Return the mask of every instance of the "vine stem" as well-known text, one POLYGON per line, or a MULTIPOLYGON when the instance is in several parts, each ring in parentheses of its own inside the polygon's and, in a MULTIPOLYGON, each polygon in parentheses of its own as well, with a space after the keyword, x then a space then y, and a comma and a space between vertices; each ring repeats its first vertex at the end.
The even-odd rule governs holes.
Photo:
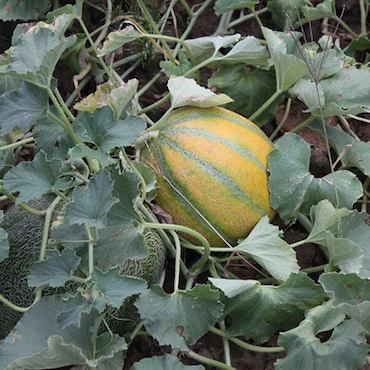
POLYGON ((194 272, 206 263, 207 263, 210 253, 211 248, 207 239, 202 235, 196 231, 190 228, 181 225, 169 224, 152 223, 144 222, 143 226, 148 228, 157 229, 170 230, 182 232, 190 235, 194 237, 199 240, 204 248, 204 252, 199 260, 193 265, 189 271, 194 272))
POLYGON ((197 361, 206 365, 212 366, 218 369, 227 370, 237 370, 237 369, 224 363, 214 360, 208 358, 200 355, 191 350, 185 353, 187 356, 197 361))
POLYGON ((259 109, 249 117, 249 120, 253 121, 269 107, 279 96, 282 92, 281 90, 277 90, 259 109))
POLYGON ((210 331, 220 336, 221 337, 226 337, 231 341, 243 348, 248 350, 250 351, 262 353, 275 353, 284 352, 286 348, 282 347, 263 347, 249 344, 237 338, 231 337, 227 337, 227 335, 222 330, 212 327, 210 331))
POLYGON ((17 141, 13 143, 6 145, 0 147, 0 152, 3 151, 9 150, 17 147, 26 145, 30 143, 34 142, 34 138, 32 137, 30 137, 25 139, 17 141))
MULTIPOLYGON (((24 203, 20 203, 17 205, 26 211, 34 215, 38 215, 37 216, 45 214, 44 213, 44 211, 41 211, 31 207, 24 203)), ((7 196, 13 203, 16 203, 17 198, 13 195, 10 193, 8 193, 0 184, 0 192, 7 196)))
POLYGON ((170 233, 174 240, 176 248, 175 265, 175 271, 173 292, 177 294, 180 288, 179 283, 180 285, 180 271, 181 251, 181 246, 179 238, 176 232, 170 229, 170 233))

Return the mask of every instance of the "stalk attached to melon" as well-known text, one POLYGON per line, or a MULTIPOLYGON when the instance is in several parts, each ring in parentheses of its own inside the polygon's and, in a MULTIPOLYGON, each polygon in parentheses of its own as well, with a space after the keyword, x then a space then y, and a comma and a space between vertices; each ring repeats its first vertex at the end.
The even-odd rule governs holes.
MULTIPOLYGON (((185 226, 197 231, 206 237, 212 247, 227 246, 236 246, 238 239, 245 238, 262 217, 266 215, 272 218, 275 212, 271 207, 269 201, 267 166, 267 157, 273 147, 270 141, 260 128, 247 119, 224 108, 203 108, 187 107, 176 110, 147 130, 143 137, 151 138, 142 149, 141 156, 156 172, 158 185, 156 202, 166 212, 170 214, 174 223, 185 226)), ((186 236, 190 241, 197 242, 190 236, 186 236)))

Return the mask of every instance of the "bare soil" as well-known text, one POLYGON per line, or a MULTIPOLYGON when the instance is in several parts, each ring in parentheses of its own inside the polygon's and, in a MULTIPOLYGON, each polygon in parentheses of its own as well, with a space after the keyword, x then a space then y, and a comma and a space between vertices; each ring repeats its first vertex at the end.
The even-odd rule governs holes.
MULTIPOLYGON (((264 370, 273 369, 273 365, 276 359, 285 355, 283 354, 264 354, 247 351, 231 343, 232 366, 241 370, 245 369, 264 370)), ((171 348, 160 346, 150 337, 138 336, 128 350, 126 361, 123 369, 130 369, 133 363, 143 358, 170 352, 171 348)), ((299 134, 311 144, 312 154, 311 171, 316 177, 320 177, 328 173, 329 169, 325 142, 309 129, 305 129, 299 134)), ((191 349, 195 352, 203 356, 220 361, 224 361, 223 343, 220 338, 212 333, 208 333, 197 342, 191 349)), ((189 38, 212 35, 217 28, 219 20, 214 14, 213 9, 208 9, 198 21, 189 38)), ((318 248, 312 245, 304 245, 297 250, 300 267, 304 268, 325 263, 325 258, 318 248)), ((342 12, 342 7, 345 3, 344 19, 354 30, 358 30, 359 24, 358 0, 337 1, 338 15, 342 12)), ((167 90, 167 78, 163 76, 139 99, 143 108, 160 99, 167 90)), ((68 66, 61 64, 57 68, 56 75, 60 88, 64 96, 68 96, 74 89, 72 78, 75 73, 68 66)), ((154 63, 141 66, 134 71, 128 78, 138 78, 141 87, 159 71, 154 63)), ((297 224, 285 226, 277 219, 273 221, 283 228, 287 242, 294 242, 305 238, 307 232, 297 224)), ((5 24, 0 22, 0 50, 4 51, 9 47, 11 35, 15 25, 9 22, 5 24)), ((303 105, 296 104, 291 110, 286 127, 288 130, 304 120, 303 105)), ((243 35, 254 35, 258 37, 262 37, 258 24, 254 21, 238 26, 235 30, 243 35)), ((359 137, 366 141, 370 140, 370 128, 366 123, 351 122, 353 129, 359 137)), ((262 276, 251 267, 230 266, 232 270, 245 278, 257 279, 262 276)), ((86 23, 90 30, 101 24, 100 14, 92 8, 86 11, 86 23)), ((177 32, 181 35, 187 24, 187 17, 182 7, 178 5, 176 9, 177 25, 177 32)), ((284 114, 286 106, 282 105, 277 113, 264 128, 268 132, 272 132, 284 114)), ((151 119, 156 120, 166 111, 168 106, 164 105, 150 113, 151 119)), ((337 34, 344 46, 352 39, 344 30, 340 29, 337 34)), ((261 16, 262 21, 266 26, 277 29, 269 14, 261 16)), ((20 155, 19 160, 28 160, 32 158, 32 152, 24 151, 20 155)), ((168 281, 172 281, 173 263, 169 258, 168 265, 168 281)), ((185 364, 197 364, 184 354, 179 354, 185 364)), ((276 345, 278 333, 265 345, 270 346, 276 345)), ((211 74, 211 70, 204 70, 202 79, 206 81, 211 74)), ((189 5, 201 4, 203 0, 188 0, 189 5)), ((175 26, 166 30, 166 34, 175 34, 175 26)), ((82 93, 86 95, 96 89, 92 84, 90 92, 86 88, 82 93)), ((95 0, 90 2, 104 5, 104 1, 95 0)), ((261 1, 259 6, 265 7, 266 1, 261 1)), ((157 1, 158 6, 163 6, 165 2, 157 1)), ((318 275, 312 273, 311 278, 317 279, 318 275)), ((205 277, 200 277, 200 281, 204 281, 205 277)), ((205 369, 212 370, 211 366, 205 369)), ((186 257, 191 259, 191 255, 186 257)))

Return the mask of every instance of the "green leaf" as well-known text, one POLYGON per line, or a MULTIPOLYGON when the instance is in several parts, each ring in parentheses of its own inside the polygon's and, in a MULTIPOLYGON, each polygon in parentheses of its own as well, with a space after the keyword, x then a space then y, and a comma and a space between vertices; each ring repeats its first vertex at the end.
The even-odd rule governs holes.
POLYGON ((346 274, 346 275, 335 273, 327 273, 321 275, 319 280, 325 290, 332 298, 332 306, 342 311, 347 315, 358 322, 364 328, 368 331, 370 330, 370 288, 369 281, 361 278, 355 274, 346 274))
MULTIPOLYGON (((34 133, 36 145, 36 152, 41 150, 46 153, 47 160, 58 159, 64 160, 67 156, 68 151, 74 146, 74 144, 71 138, 68 134, 63 127, 62 127, 53 119, 47 116, 34 127, 34 133)), ((51 110, 53 114, 58 115, 53 106, 51 110)))
POLYGON ((0 0, 0 19, 3 21, 11 21, 22 20, 24 21, 37 19, 48 11, 50 7, 50 0, 38 0, 36 4, 34 0, 12 1, 14 0, 0 0))
MULTIPOLYGON (((103 228, 99 230, 98 239, 94 247, 94 254, 95 266, 104 272, 118 265, 123 265, 126 259, 142 258, 147 256, 147 252, 144 244, 144 239, 141 233, 140 224, 142 220, 137 210, 136 202, 140 195, 139 188, 139 181, 136 175, 132 173, 126 172, 119 174, 113 171, 111 175, 114 182, 112 196, 120 201, 113 204, 107 215, 107 225, 103 228)), ((78 254, 82 257, 82 264, 81 268, 88 274, 88 258, 87 238, 86 231, 83 225, 69 225, 66 221, 61 225, 52 231, 52 236, 61 242, 61 244, 67 248, 73 248, 78 250, 78 254)))
POLYGON ((13 330, 0 344, 0 353, 2 368, 7 369, 40 369, 40 363, 43 369, 61 367, 73 365, 79 365, 105 369, 122 370, 123 356, 122 352, 128 348, 124 339, 115 334, 109 338, 103 335, 96 338, 96 347, 93 346, 95 341, 92 337, 92 328, 100 319, 96 311, 88 315, 82 315, 80 328, 72 325, 62 330, 57 321, 57 317, 63 308, 63 303, 60 297, 54 296, 49 296, 43 298, 32 306, 22 317, 13 330))
MULTIPOLYGON (((179 65, 169 60, 167 61, 160 61, 159 66, 163 69, 167 76, 167 77, 176 76, 182 76, 186 73, 191 70, 193 66, 192 66, 191 62, 187 59, 186 54, 182 52, 180 52, 178 58, 180 63, 179 65)), ((186 75, 190 78, 196 78, 196 74, 195 72, 188 75, 186 75)))
MULTIPOLYGON (((74 295, 70 295, 66 298, 63 299, 65 304, 63 309, 58 316, 57 321, 61 329, 65 329, 69 326, 74 326, 80 328, 81 324, 82 314, 91 314, 93 307, 93 303, 90 299, 86 299, 81 293, 77 293, 74 295)), ((87 289, 83 293, 90 293, 87 289)))
POLYGON ((318 3, 316 7, 308 6, 302 6, 302 12, 305 17, 311 22, 321 19, 326 18, 334 18, 336 17, 336 13, 335 4, 332 0, 325 0, 320 3, 318 3))
POLYGON ((103 305, 104 309, 108 306, 111 306, 119 309, 127 297, 145 292, 147 289, 147 285, 146 281, 137 278, 124 276, 120 274, 121 269, 119 267, 104 273, 95 268, 92 274, 92 280, 94 283, 96 289, 99 293, 94 301, 94 306, 98 307, 103 305))
POLYGON ((100 169, 91 179, 88 185, 85 189, 81 188, 75 188, 73 195, 73 202, 67 205, 65 213, 66 218, 70 224, 75 224, 79 225, 86 224, 90 227, 103 228, 108 223, 107 215, 113 204, 117 202, 118 200, 112 197, 111 192, 113 187, 113 183, 106 171, 100 169))
POLYGON ((293 2, 290 0, 269 0, 267 4, 268 9, 272 14, 272 18, 277 25, 283 30, 291 30, 293 24, 294 24, 299 20, 300 14, 300 9, 308 4, 305 0, 297 0, 293 2))
POLYGON ((70 249, 66 249, 59 254, 58 250, 53 250, 47 251, 46 260, 44 261, 34 263, 30 271, 28 278, 28 285, 34 287, 46 286, 55 287, 62 287, 71 277, 73 272, 77 267, 81 259, 70 249))
MULTIPOLYGON (((5 230, 0 227, 0 262, 4 261, 9 255, 9 249, 8 234, 5 230)), ((0 211, 0 225, 3 219, 3 211, 0 211)))
POLYGON ((45 152, 39 151, 31 162, 22 162, 7 172, 4 177, 4 188, 9 192, 19 191, 19 195, 17 196, 16 203, 26 202, 34 198, 39 198, 44 194, 51 192, 55 189, 59 190, 63 190, 63 186, 60 182, 60 173, 61 161, 56 159, 47 162, 45 152))
POLYGON ((171 294, 166 293, 158 286, 154 286, 148 291, 141 294, 135 304, 139 311, 142 320, 147 331, 158 341, 160 345, 170 345, 174 348, 187 351, 187 345, 192 345, 213 326, 217 319, 220 318, 223 312, 223 306, 219 300, 219 292, 211 289, 209 285, 196 285, 192 290, 186 291, 178 291, 171 294))
POLYGON ((323 200, 311 209, 310 216, 313 226, 307 238, 307 242, 317 243, 325 246, 329 236, 333 235, 337 236, 338 230, 338 226, 339 220, 350 212, 347 208, 343 208, 337 209, 327 200, 323 200))
POLYGON ((122 115, 122 113, 130 102, 134 97, 137 91, 138 83, 138 79, 132 79, 125 83, 119 86, 118 84, 105 83, 97 87, 96 91, 74 105, 74 109, 81 111, 85 111, 94 114, 94 112, 104 106, 109 105, 114 113, 114 119, 118 120, 122 115))
POLYGON ((130 370, 154 370, 152 369, 159 370, 204 370, 205 368, 201 365, 186 365, 182 364, 180 360, 176 357, 169 354, 165 354, 161 356, 153 356, 149 358, 144 358, 137 362, 133 364, 130 370))
POLYGON ((171 77, 168 82, 168 88, 171 95, 171 106, 173 109, 185 106, 194 106, 203 108, 216 106, 226 104, 232 102, 233 100, 225 94, 221 94, 217 95, 210 90, 198 85, 193 79, 189 79, 182 77, 171 77))
MULTIPOLYGON (((0 74, 0 95, 11 92, 17 90, 22 86, 23 82, 21 79, 14 77, 0 74)), ((0 64, 1 66, 1 61, 0 64)))
MULTIPOLYGON (((342 68, 327 78, 321 79, 317 87, 313 81, 305 80, 301 80, 289 91, 306 104, 310 112, 317 116, 331 117, 333 116, 365 113, 370 111, 370 106, 369 102, 370 94, 370 88, 367 87, 370 82, 370 72, 365 69, 357 69, 354 65, 346 68, 342 68), (347 82, 345 88, 343 88, 343 81, 347 82), (320 96, 320 101, 318 97, 318 91, 320 96)), ((333 68, 337 67, 334 64, 333 68)))
POLYGON ((17 45, 12 47, 8 51, 11 59, 9 64, 6 68, 2 67, 0 72, 15 76, 36 85, 44 88, 50 86, 52 77, 55 67, 63 52, 75 42, 76 38, 73 36, 66 38, 59 38, 50 27, 39 25, 29 29, 27 32, 20 35, 17 41, 17 45))
POLYGON ((305 62, 296 57, 292 52, 294 52, 296 48, 293 34, 285 34, 271 30, 265 27, 262 27, 262 31, 265 39, 266 39, 269 51, 271 56, 270 63, 275 67, 277 91, 282 92, 286 91, 308 73, 308 68, 305 62), (292 50, 292 44, 294 44, 294 49, 292 50))
POLYGON ((353 320, 344 320, 345 316, 339 309, 333 309, 331 302, 327 302, 308 311, 306 317, 297 327, 280 335, 278 344, 284 347, 287 352, 287 356, 282 359, 278 359, 275 364, 276 370, 317 369, 317 370, 338 369, 360 369, 366 363, 366 355, 368 351, 368 346, 364 337, 364 329, 353 320), (322 343, 318 337, 318 334, 332 329, 334 329, 329 339, 322 343))
MULTIPOLYGON (((325 132, 331 146, 340 157, 342 163, 345 168, 355 167, 361 170, 365 175, 370 176, 370 145, 369 143, 354 138, 345 132, 339 125, 335 126, 331 126, 325 122, 325 132)), ((315 120, 310 125, 311 128, 323 135, 324 135, 324 128, 321 120, 315 120)))
POLYGON ((215 14, 218 16, 222 15, 222 14, 233 10, 245 8, 250 8, 248 9, 254 10, 256 5, 259 4, 259 0, 252 0, 248 1, 244 0, 217 0, 214 6, 215 14))
POLYGON ((293 273, 285 283, 279 286, 267 286, 261 285, 258 281, 248 280, 215 279, 211 278, 212 284, 223 291, 227 297, 225 301, 225 315, 231 316, 231 325, 226 329, 229 336, 243 336, 250 338, 259 343, 267 342, 276 331, 283 329, 289 329, 295 326, 303 319, 305 311, 323 302, 327 297, 320 286, 315 284, 312 280, 302 273, 297 274, 293 273))
MULTIPOLYGON (((250 73, 245 73, 245 66, 241 64, 233 66, 220 65, 217 70, 208 81, 208 87, 216 86, 222 92, 231 97, 235 101, 228 104, 228 109, 232 110, 246 117, 250 116, 260 108, 272 95, 275 91, 276 87, 274 70, 268 70, 256 69, 250 73)), ((269 106, 258 118, 254 123, 261 125, 269 118, 275 114, 281 101, 278 98, 274 103, 269 106)))
POLYGON ((4 94, 0 96, 0 109, 1 133, 4 135, 8 133, 17 127, 22 131, 26 132, 30 125, 35 124, 36 122, 45 118, 48 107, 48 95, 45 90, 25 82, 19 89, 4 94))
POLYGON ((289 246, 281 237, 280 231, 278 227, 269 223, 269 219, 266 215, 258 223, 247 237, 247 238, 234 248, 234 252, 245 253, 250 256, 280 282, 286 281, 291 273, 297 272, 300 270, 294 249, 289 246))
POLYGON ((367 216, 366 212, 349 211, 347 208, 336 209, 327 201, 321 201, 318 205, 312 208, 311 213, 311 219, 313 222, 313 228, 306 241, 316 243, 326 247, 329 255, 329 259, 331 264, 340 268, 343 273, 356 273, 363 278, 370 278, 370 271, 369 267, 370 261, 370 247, 368 242, 370 235, 370 228, 367 224, 367 216))
POLYGON ((338 207, 352 208, 353 203, 362 195, 362 187, 361 183, 356 176, 348 171, 337 171, 322 178, 316 178, 309 172, 310 158, 310 145, 296 134, 288 133, 278 140, 273 151, 268 155, 268 170, 270 174, 268 185, 270 192, 270 201, 273 208, 279 210, 280 217, 285 221, 294 221, 299 212, 307 214, 312 206, 317 204, 320 200, 327 199, 335 204, 339 201, 338 207))
POLYGON ((113 111, 108 105, 102 108, 97 110, 91 115, 90 113, 84 112, 79 113, 74 123, 75 133, 80 140, 87 143, 93 144, 96 158, 102 163, 108 160, 108 151, 118 147, 133 145, 138 136, 145 128, 145 122, 142 118, 134 116, 130 116, 123 120, 116 120, 113 115, 113 111))

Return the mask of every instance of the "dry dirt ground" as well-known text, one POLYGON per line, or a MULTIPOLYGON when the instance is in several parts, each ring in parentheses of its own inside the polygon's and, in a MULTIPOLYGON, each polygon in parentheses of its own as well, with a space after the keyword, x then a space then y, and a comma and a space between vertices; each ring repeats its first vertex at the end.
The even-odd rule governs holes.
MULTIPOLYGON (((284 354, 265 354, 249 352, 231 343, 232 365, 237 369, 242 370, 246 369, 261 370, 273 369, 273 362, 284 354)), ((148 337, 138 336, 128 351, 124 369, 130 369, 133 363, 144 357, 163 354, 170 351, 170 348, 162 347, 148 337)), ((320 177, 328 172, 327 155, 324 142, 308 128, 300 133, 311 145, 312 151, 312 158, 311 171, 316 177, 320 177)), ((223 344, 220 338, 210 332, 199 340, 192 350, 202 355, 223 362, 223 344)), ((212 35, 217 28, 219 19, 215 16, 213 11, 210 7, 202 16, 188 38, 212 35)), ((304 268, 325 263, 324 257, 317 248, 311 245, 305 245, 298 250, 298 257, 300 265, 304 268)), ((167 80, 164 75, 139 99, 143 108, 156 101, 167 91, 166 84, 167 80)), ((359 29, 358 0, 337 1, 339 13, 344 3, 346 7, 344 15, 346 22, 355 30, 359 29)), ((62 64, 57 69, 56 75, 62 92, 66 97, 74 88, 72 78, 74 73, 62 64)), ((137 68, 128 78, 138 78, 142 86, 159 70, 154 64, 151 68, 137 68)), ((14 25, 10 23, 0 24, 0 48, 1 52, 8 48, 14 25)), ((284 229, 285 237, 288 242, 294 242, 305 237, 305 230, 298 225, 292 225, 284 229)), ((250 21, 234 29, 243 35, 254 35, 258 37, 262 36, 258 24, 254 21, 250 21)), ((304 107, 296 104, 292 109, 286 125, 287 128, 293 127, 304 120, 302 111, 304 107)), ((353 128, 359 137, 366 141, 370 140, 370 128, 366 123, 352 122, 353 128)), ((101 22, 100 14, 91 8, 85 12, 85 20, 88 27, 92 29, 101 22)), ((234 266, 233 269, 246 278, 257 278, 261 277, 253 268, 234 266)), ((286 106, 282 105, 277 115, 271 119, 264 129, 268 132, 272 132, 283 115, 286 106)), ((186 27, 186 14, 180 5, 176 12, 179 34, 186 27)), ((266 26, 277 29, 268 13, 260 18, 266 26)), ((167 108, 165 105, 150 113, 152 119, 157 120, 167 108)), ((350 40, 349 36, 340 28, 338 34, 344 46, 350 40)), ((27 160, 32 157, 32 153, 28 151, 23 151, 19 160, 27 160)), ((172 279, 172 261, 168 260, 168 274, 172 279)), ((185 364, 196 364, 188 358, 184 354, 182 358, 185 364)), ((265 345, 272 346, 276 345, 277 335, 265 345)), ((188 0, 189 5, 200 4, 202 0, 188 0)), ((206 70, 204 74, 204 82, 209 77, 211 72, 206 70)), ((266 6, 266 1, 260 1, 260 7, 266 6)), ((87 95, 90 91, 85 90, 83 95, 87 95)), ((314 280, 319 276, 310 275, 314 280)), ((315 24, 313 29, 320 30, 315 24)), ((70 2, 61 0, 61 4, 70 2)), ((279 225, 279 219, 273 220, 279 225)), ((169 33, 174 32, 170 28, 169 33)), ((212 370, 209 366, 206 370, 212 370)))

